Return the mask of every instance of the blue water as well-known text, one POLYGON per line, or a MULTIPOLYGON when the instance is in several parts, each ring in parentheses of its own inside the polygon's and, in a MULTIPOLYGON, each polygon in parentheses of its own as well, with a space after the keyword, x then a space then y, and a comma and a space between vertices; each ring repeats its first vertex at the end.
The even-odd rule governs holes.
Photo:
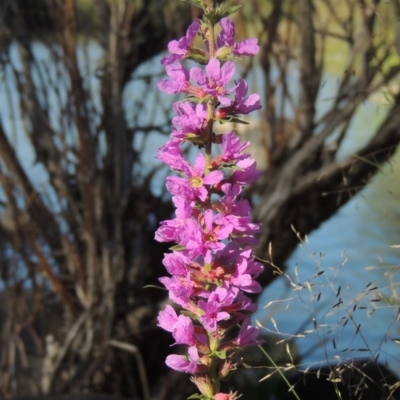
POLYGON ((400 358, 399 349, 400 327, 398 316, 400 304, 399 293, 400 249, 392 246, 400 243, 399 215, 398 202, 400 195, 397 182, 398 176, 399 157, 397 154, 391 166, 387 165, 383 173, 374 178, 370 186, 351 200, 333 217, 305 238, 288 260, 287 276, 275 282, 265 290, 259 302, 259 310, 256 317, 267 331, 283 333, 283 338, 289 339, 292 335, 305 334, 295 338, 295 342, 306 363, 319 363, 327 360, 338 361, 358 357, 379 357, 380 361, 386 362, 395 372, 400 373, 400 358), (280 303, 267 304, 277 299, 288 300, 280 303))
MULTIPOLYGON (((400 243, 400 214, 398 206, 400 195, 398 182, 400 171, 398 154, 391 164, 386 166, 367 188, 352 199, 331 218, 310 234, 290 257, 286 276, 278 279, 264 291, 259 301, 259 310, 255 317, 267 331, 280 332, 285 339, 294 338, 299 352, 307 363, 380 355, 380 360, 387 361, 391 368, 400 373, 397 339, 400 335, 397 317, 400 304, 399 279, 398 275, 400 248, 390 247, 400 243)), ((23 132, 14 82, 9 71, 3 71, 0 76, 0 114, 7 133, 14 145, 27 173, 39 190, 48 190, 48 176, 42 166, 36 163, 32 148, 23 132)), ((123 95, 128 124, 145 126, 150 122, 161 125, 168 112, 160 111, 160 102, 169 105, 172 99, 157 92, 146 94, 145 112, 135 113, 144 97, 147 86, 137 77, 152 72, 161 73, 162 69, 157 61, 143 66, 137 72, 135 85, 128 85, 123 95)), ((368 139, 385 114, 385 106, 367 102, 360 109, 351 126, 350 133, 344 142, 341 157, 354 152, 368 139)), ((156 150, 165 140, 165 136, 155 131, 136 134, 134 146, 142 153, 142 170, 136 172, 139 177, 159 164, 154 157, 156 150)), ((333 77, 327 77, 318 102, 318 114, 322 115, 329 106, 334 96, 337 80, 333 77)), ((79 53, 81 68, 89 68, 89 75, 93 76, 102 50, 93 42, 88 48, 88 54, 79 53)), ((98 81, 93 77, 90 91, 96 108, 100 110, 98 81)), ((164 172, 160 171, 152 182, 152 190, 156 193, 161 193, 164 180, 164 172)), ((60 108, 55 107, 52 119, 53 125, 63 130, 63 121, 60 108)), ((48 64, 49 54, 37 43, 36 54, 42 65, 48 64)), ((261 85, 262 77, 258 69, 250 78, 250 87, 261 85)), ((292 90, 296 91, 296 70, 292 69, 292 90)), ((12 57, 18 65, 18 52, 14 47, 12 57)))

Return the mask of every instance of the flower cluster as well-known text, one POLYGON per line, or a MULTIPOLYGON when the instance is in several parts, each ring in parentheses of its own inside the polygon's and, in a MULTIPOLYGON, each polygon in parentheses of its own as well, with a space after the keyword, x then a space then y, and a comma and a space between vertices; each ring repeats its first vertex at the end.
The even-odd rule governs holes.
POLYGON ((212 130, 214 122, 223 123, 261 108, 258 94, 247 95, 248 85, 243 79, 232 82, 235 72, 234 59, 240 56, 256 55, 259 50, 256 38, 235 43, 235 29, 233 21, 222 16, 218 20, 221 29, 218 38, 214 37, 215 18, 194 21, 188 29, 186 36, 169 44, 170 55, 161 60, 169 77, 158 82, 158 88, 165 93, 185 93, 185 100, 174 104, 173 130, 169 141, 158 150, 157 158, 177 173, 166 178, 166 186, 176 207, 175 218, 162 222, 155 235, 157 242, 175 242, 170 253, 165 254, 163 263, 170 276, 159 279, 167 289, 171 300, 183 309, 179 315, 170 304, 159 314, 158 323, 160 327, 172 333, 176 345, 186 346, 186 355, 172 354, 166 358, 167 365, 175 370, 190 373, 201 394, 191 398, 232 400, 237 398, 235 393, 219 393, 219 380, 227 378, 236 367, 234 356, 236 349, 257 344, 258 329, 250 325, 250 316, 257 307, 245 293, 259 293, 262 287, 254 280, 263 270, 263 266, 255 260, 250 246, 258 243, 253 235, 260 231, 260 224, 251 222, 249 202, 241 197, 243 187, 254 182, 261 174, 256 168, 256 161, 245 151, 250 143, 242 143, 233 130, 216 136, 212 130), (181 145, 188 140, 202 149, 192 164, 186 160, 181 145), (180 62, 185 59, 193 60, 201 65, 186 69, 180 62), (204 47, 200 48, 195 45, 195 37, 203 38, 204 47), (213 145, 221 148, 217 155, 211 151, 213 145))

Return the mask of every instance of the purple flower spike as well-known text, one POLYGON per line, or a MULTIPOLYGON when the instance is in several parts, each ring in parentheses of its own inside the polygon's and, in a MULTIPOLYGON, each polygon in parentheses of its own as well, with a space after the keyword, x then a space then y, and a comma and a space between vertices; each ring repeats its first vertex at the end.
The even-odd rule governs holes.
POLYGON ((186 346, 187 355, 170 354, 165 363, 174 370, 197 375, 192 378, 204 398, 237 399, 236 393, 218 393, 210 383, 210 366, 214 364, 220 377, 225 377, 235 366, 231 361, 236 350, 240 347, 261 343, 257 338, 259 330, 251 326, 248 315, 256 311, 257 306, 244 292, 259 293, 262 288, 254 279, 263 271, 264 266, 254 260, 252 249, 245 246, 258 244, 255 236, 260 230, 260 224, 251 222, 251 210, 249 202, 241 197, 244 187, 254 182, 261 174, 256 168, 256 162, 245 150, 251 143, 243 143, 232 130, 218 135, 212 130, 215 120, 222 124, 261 108, 259 94, 248 95, 248 84, 242 79, 228 87, 235 74, 234 56, 253 55, 260 51, 256 38, 235 43, 235 27, 233 21, 224 18, 220 20, 221 30, 216 42, 216 52, 212 56, 201 49, 192 46, 193 39, 201 31, 207 49, 210 54, 209 41, 212 37, 210 29, 214 29, 214 24, 195 20, 188 29, 185 37, 169 43, 168 48, 171 54, 161 60, 169 78, 158 81, 158 86, 161 91, 172 94, 183 93, 188 97, 173 105, 175 116, 170 140, 157 151, 157 158, 169 167, 175 174, 166 178, 166 186, 175 207, 175 218, 162 221, 154 237, 160 242, 175 242, 170 252, 164 255, 163 264, 170 276, 158 278, 167 289, 170 300, 184 309, 179 314, 169 304, 158 316, 158 326, 172 333, 176 345, 186 346), (178 62, 187 58, 201 65, 187 70, 178 62), (238 336, 232 340, 225 333, 237 324, 241 325, 238 336), (193 163, 187 160, 193 154, 187 147, 191 143, 200 149, 193 163), (224 351, 228 356, 223 360, 224 351))

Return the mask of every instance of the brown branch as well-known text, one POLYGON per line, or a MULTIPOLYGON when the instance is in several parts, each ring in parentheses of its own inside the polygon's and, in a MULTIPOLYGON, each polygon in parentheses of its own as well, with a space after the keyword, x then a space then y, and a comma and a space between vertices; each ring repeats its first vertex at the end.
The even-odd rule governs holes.
POLYGON ((51 212, 46 207, 40 195, 33 186, 21 165, 14 150, 5 134, 2 123, 0 121, 0 158, 2 158, 6 164, 8 169, 13 176, 16 182, 21 188, 24 194, 27 204, 28 212, 31 218, 41 227, 41 231, 45 239, 55 252, 56 251, 61 249, 60 236, 59 228, 56 220, 51 212))
POLYGON ((312 134, 314 125, 315 107, 315 101, 318 91, 321 71, 317 68, 316 57, 316 48, 314 32, 313 14, 314 10, 312 0, 298 0, 298 11, 299 27, 301 35, 300 58, 300 68, 301 94, 299 106, 297 111, 303 138, 309 138, 312 134))
MULTIPOLYGON (((400 98, 398 97, 395 104, 373 138, 355 155, 341 162, 335 163, 315 172, 309 173, 293 181, 289 194, 281 194, 279 207, 267 209, 270 213, 267 220, 267 228, 262 234, 258 254, 263 258, 268 257, 268 244, 272 243, 273 254, 275 264, 282 268, 282 264, 298 244, 298 240, 291 230, 291 226, 295 227, 298 232, 303 235, 315 229, 324 221, 330 217, 343 205, 357 193, 362 190, 383 163, 392 156, 400 142, 400 98), (365 162, 366 159, 373 162, 365 162), (313 212, 309 212, 311 206, 313 212)), ((272 270, 267 270, 260 279, 262 285, 266 285, 274 278, 272 270)))

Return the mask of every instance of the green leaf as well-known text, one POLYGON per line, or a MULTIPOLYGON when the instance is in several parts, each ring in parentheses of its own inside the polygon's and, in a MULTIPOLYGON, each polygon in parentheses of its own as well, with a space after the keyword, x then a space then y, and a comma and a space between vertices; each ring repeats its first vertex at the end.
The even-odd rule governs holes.
POLYGON ((181 0, 181 1, 189 3, 194 5, 204 10, 204 6, 202 2, 198 0, 181 0))
POLYGON ((191 396, 187 399, 189 400, 192 399, 209 400, 213 400, 209 398, 209 397, 202 394, 195 394, 191 396))
POLYGON ((170 247, 169 250, 174 251, 181 251, 185 249, 185 247, 181 245, 177 245, 170 247))
POLYGON ((244 124, 249 125, 250 123, 243 120, 238 119, 240 118, 235 117, 231 117, 231 118, 226 119, 226 121, 231 122, 242 124, 244 124))
POLYGON ((198 54, 196 53, 192 53, 191 55, 186 58, 192 60, 202 65, 206 65, 208 61, 207 57, 204 55, 198 54))
POLYGON ((244 169, 236 165, 224 165, 219 168, 221 168, 232 171, 244 171, 244 169))
POLYGON ((213 12, 205 12, 204 14, 204 18, 208 20, 210 23, 214 25, 218 23, 222 17, 220 16, 215 15, 215 13, 213 12))
POLYGON ((236 5, 238 6, 234 6, 229 8, 223 12, 223 17, 226 17, 236 12, 236 11, 242 7, 242 5, 236 5))
POLYGON ((227 359, 226 358, 226 351, 224 350, 220 350, 222 351, 215 351, 214 354, 219 358, 223 360, 227 359))

